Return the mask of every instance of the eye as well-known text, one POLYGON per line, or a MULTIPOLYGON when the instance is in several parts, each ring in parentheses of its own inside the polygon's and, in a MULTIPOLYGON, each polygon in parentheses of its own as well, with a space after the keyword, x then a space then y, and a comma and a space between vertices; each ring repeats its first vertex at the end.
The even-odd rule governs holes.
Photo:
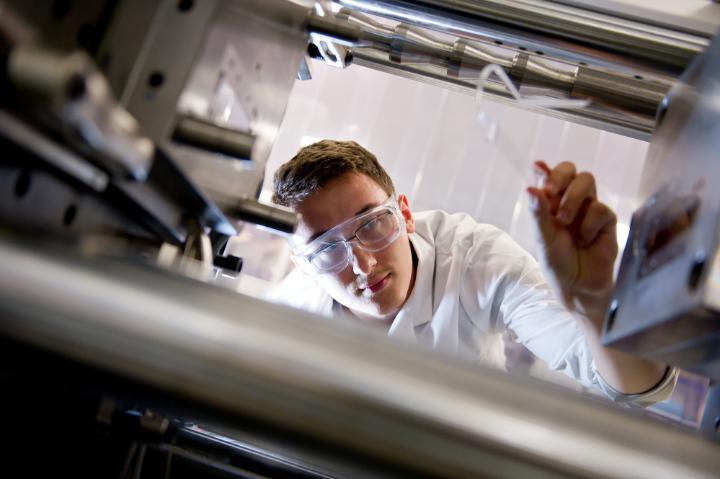
POLYGON ((366 222, 358 229, 365 231, 371 231, 380 227, 384 217, 386 216, 386 212, 382 214, 374 217, 366 222))
POLYGON ((320 270, 323 271, 331 269, 341 262, 345 260, 347 252, 342 241, 329 243, 319 249, 309 257, 309 261, 320 270))
POLYGON ((390 212, 383 212, 368 221, 356 230, 356 235, 360 240, 365 242, 372 241, 376 241, 384 238, 393 228, 393 219, 390 212))
POLYGON ((334 242, 325 245, 312 254, 312 258, 320 255, 328 254, 332 254, 339 248, 340 242, 334 242))

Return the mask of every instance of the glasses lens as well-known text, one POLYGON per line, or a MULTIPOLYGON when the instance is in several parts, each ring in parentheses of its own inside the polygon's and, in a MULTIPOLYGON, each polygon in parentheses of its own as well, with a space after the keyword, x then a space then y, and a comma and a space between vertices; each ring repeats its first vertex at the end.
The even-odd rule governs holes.
POLYGON ((312 243, 320 245, 311 253, 302 255, 311 266, 319 273, 336 273, 347 266, 350 258, 351 242, 355 244, 364 250, 374 252, 379 251, 387 247, 399 237, 401 222, 395 210, 384 205, 377 208, 377 212, 370 212, 359 217, 341 224, 330 230, 312 243))
POLYGON ((377 251, 387 246, 396 239, 396 235, 399 231, 399 221, 396 214, 391 211, 384 211, 379 214, 365 223, 357 229, 355 235, 364 249, 372 251, 377 251))
POLYGON ((319 272, 327 272, 335 270, 346 262, 347 258, 347 247, 345 242, 341 241, 325 245, 309 257, 310 262, 319 272))

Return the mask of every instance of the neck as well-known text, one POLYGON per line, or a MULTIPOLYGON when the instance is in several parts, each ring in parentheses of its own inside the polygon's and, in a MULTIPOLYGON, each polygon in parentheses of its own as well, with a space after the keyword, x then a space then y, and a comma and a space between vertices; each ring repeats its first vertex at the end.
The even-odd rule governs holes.
POLYGON ((417 273, 418 265, 419 260, 412 242, 409 237, 408 239, 409 243, 412 257, 412 272, 410 284, 404 301, 403 306, 409 298, 414 288, 417 273))
POLYGON ((351 310, 343 305, 343 311, 344 311, 363 323, 371 326, 381 328, 386 331, 389 329, 397 315, 397 312, 382 316, 371 315, 356 311, 351 310))

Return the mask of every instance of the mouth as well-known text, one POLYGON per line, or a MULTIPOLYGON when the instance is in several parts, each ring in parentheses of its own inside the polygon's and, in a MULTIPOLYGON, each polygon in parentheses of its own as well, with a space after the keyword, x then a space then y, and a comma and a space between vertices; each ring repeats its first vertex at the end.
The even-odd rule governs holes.
POLYGON ((369 290, 373 294, 378 292, 387 286, 387 285, 391 276, 390 272, 378 280, 373 280, 373 282, 369 282, 365 289, 369 290))

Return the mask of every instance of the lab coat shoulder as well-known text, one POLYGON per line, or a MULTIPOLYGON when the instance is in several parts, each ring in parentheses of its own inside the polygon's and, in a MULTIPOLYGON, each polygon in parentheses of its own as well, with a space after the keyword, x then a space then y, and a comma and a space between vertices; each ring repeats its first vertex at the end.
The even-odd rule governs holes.
POLYGON ((491 225, 477 223, 468 215, 440 215, 434 212, 427 226, 435 235, 437 246, 436 260, 441 264, 445 255, 455 259, 450 266, 444 266, 445 270, 456 269, 460 305, 468 320, 478 329, 486 333, 494 333, 504 330, 511 330, 519 341, 538 357, 544 360, 551 369, 562 372, 587 386, 602 387, 600 383, 586 342, 573 316, 558 303, 546 281, 539 265, 533 257, 501 230, 491 225))
POLYGON ((435 252, 435 265, 436 284, 449 282, 443 276, 449 276, 457 286, 460 304, 469 320, 473 322, 475 327, 487 332, 495 332, 509 326, 507 320, 512 309, 528 297, 525 293, 529 288, 543 287, 545 283, 538 264, 530 255, 504 232, 493 225, 479 223, 465 213, 448 214, 442 211, 428 211, 416 215, 416 233, 431 244, 435 252))

